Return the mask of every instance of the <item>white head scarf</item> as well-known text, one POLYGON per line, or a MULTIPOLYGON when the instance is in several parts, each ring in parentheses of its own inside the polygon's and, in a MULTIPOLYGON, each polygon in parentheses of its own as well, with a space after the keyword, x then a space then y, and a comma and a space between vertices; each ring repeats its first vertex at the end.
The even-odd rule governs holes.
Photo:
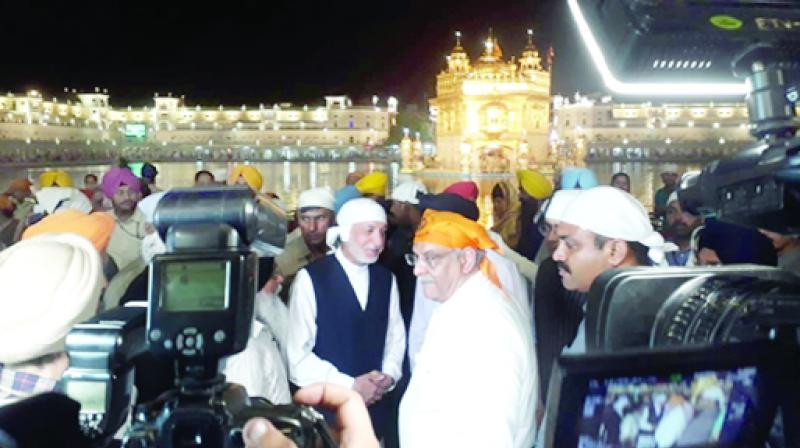
POLYGON ((52 214, 60 210, 71 209, 75 209, 85 213, 90 213, 92 210, 92 205, 89 199, 78 189, 71 187, 46 187, 35 193, 37 203, 34 207, 34 213, 41 213, 52 214))
POLYGON ((145 222, 152 224, 154 217, 154 213, 158 203, 161 199, 168 191, 162 191, 160 192, 152 193, 138 202, 137 207, 144 216, 145 218, 145 222))
POLYGON ((601 236, 608 238, 640 243, 649 248, 648 255, 650 259, 659 264, 664 261, 665 242, 662 236, 653 229, 647 212, 643 205, 631 195, 617 188, 610 186, 598 186, 587 190, 582 190, 578 196, 571 201, 561 217, 562 222, 572 224, 601 236))
POLYGON ((387 221, 385 212, 382 206, 370 198, 356 198, 345 203, 340 210, 336 217, 337 222, 337 226, 331 227, 327 230, 326 241, 329 247, 335 247, 337 240, 347 242, 350 237, 351 229, 354 224, 366 222, 379 222, 386 223, 387 221))
POLYGON ((414 180, 400 183, 392 192, 391 199, 395 201, 404 202, 412 204, 420 204, 417 195, 419 193, 427 194, 428 191, 424 184, 414 180))
POLYGON ((62 233, 58 234, 46 234, 23 240, 0 252, 0 283, 6 289, 0 297, 0 363, 11 364, 25 362, 47 354, 63 351, 66 335, 74 325, 91 317, 97 312, 99 297, 104 283, 101 257, 89 240, 76 234, 62 233), (47 266, 46 273, 42 271, 43 262, 47 266))
MULTIPOLYGON (((166 253, 166 247, 158 232, 149 233, 142 239, 141 248, 142 257, 145 263, 149 264, 152 259, 155 255, 166 253)), ((167 191, 150 194, 136 205, 144 215, 146 223, 153 224, 155 210, 159 202, 167 191)))
POLYGON ((678 174, 678 165, 673 163, 668 163, 663 165, 661 170, 660 172, 661 174, 665 173, 669 173, 678 174))
POLYGON ((298 201, 298 210, 305 208, 324 208, 333 211, 334 209, 334 195, 332 190, 328 187, 321 187, 319 188, 315 188, 303 191, 299 196, 298 201))
POLYGON ((559 190, 555 192, 546 207, 545 218, 546 220, 560 221, 564 212, 572 201, 580 194, 582 190, 576 189, 571 189, 567 190, 559 190))

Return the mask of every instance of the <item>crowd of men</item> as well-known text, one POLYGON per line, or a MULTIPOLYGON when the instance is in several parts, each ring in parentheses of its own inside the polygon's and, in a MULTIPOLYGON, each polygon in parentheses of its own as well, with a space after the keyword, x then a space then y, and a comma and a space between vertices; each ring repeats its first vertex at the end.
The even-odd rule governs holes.
MULTIPOLYGON (((349 174, 342 189, 316 188, 301 192, 294 218, 296 226, 279 255, 251 247, 260 257, 275 257, 273 271, 258 286, 252 331, 246 349, 222 362, 227 381, 244 385, 249 394, 280 403, 295 401, 330 407, 325 419, 340 429, 343 447, 495 446, 528 448, 539 445, 551 367, 559 355, 584 353, 586 295, 595 279, 608 269, 637 266, 760 263, 800 272, 799 238, 709 221, 682 209, 675 192, 678 168, 666 165, 662 176, 665 186, 656 193, 653 215, 630 192, 630 176, 617 172, 607 185, 600 185, 591 169, 570 167, 557 175, 555 184, 541 173, 523 169, 514 180, 498 181, 489 192, 494 209, 489 229, 479 223, 478 186, 470 181, 456 182, 437 194, 413 178, 401 178, 390 192, 388 175, 381 172, 349 174), (652 226, 663 216, 663 230, 652 226)), ((0 199, 0 237, 5 248, 0 252, 0 282, 6 290, 0 301, 0 440, 23 436, 3 424, 3 408, 56 390, 68 363, 63 340, 71 327, 101 311, 147 296, 148 263, 166 248, 152 225, 154 210, 165 192, 156 184, 157 167, 146 163, 139 178, 128 167, 113 167, 101 176, 86 175, 83 189, 75 188, 69 175, 61 171, 44 172, 36 185, 26 179, 14 180, 0 199)), ((223 183, 249 186, 259 202, 282 206, 276 195, 263 192, 263 177, 253 165, 236 165, 223 183)), ((248 446, 284 446, 279 433, 267 421, 255 418, 243 431, 248 446)), ((140 398, 154 397, 172 384, 168 369, 152 368, 167 377, 140 390, 140 398)), ((220 184, 211 171, 197 171, 194 181, 197 186, 220 184)))

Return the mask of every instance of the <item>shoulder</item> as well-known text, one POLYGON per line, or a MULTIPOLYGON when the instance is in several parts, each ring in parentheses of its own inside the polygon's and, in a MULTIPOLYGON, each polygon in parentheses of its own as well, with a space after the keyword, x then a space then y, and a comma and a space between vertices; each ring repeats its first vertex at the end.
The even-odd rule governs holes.
POLYGON ((314 261, 305 266, 301 271, 305 271, 310 275, 315 275, 328 272, 333 263, 338 263, 338 262, 333 254, 329 254, 314 261))
POLYGON ((496 324, 500 327, 505 327, 514 320, 515 313, 512 299, 481 274, 476 274, 476 278, 471 279, 457 292, 458 296, 454 297, 450 303, 446 303, 447 307, 453 311, 448 314, 459 320, 463 321, 470 326, 474 326, 475 322, 466 322, 470 319, 462 319, 466 315, 475 316, 482 324, 496 324))

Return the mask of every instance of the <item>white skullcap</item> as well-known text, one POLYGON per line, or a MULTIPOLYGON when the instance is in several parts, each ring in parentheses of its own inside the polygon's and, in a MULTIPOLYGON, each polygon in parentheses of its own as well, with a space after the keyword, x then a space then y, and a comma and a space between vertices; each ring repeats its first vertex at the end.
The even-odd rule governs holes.
POLYGON ((60 210, 71 209, 75 209, 84 213, 90 213, 92 210, 92 205, 89 199, 78 189, 71 187, 46 187, 35 193, 37 203, 34 207, 34 213, 41 213, 52 214, 60 210))
POLYGON ((324 208, 333 211, 334 209, 334 195, 332 190, 328 187, 321 187, 302 191, 298 200, 298 210, 305 208, 324 208))
POLYGON ((420 204, 417 195, 419 193, 427 194, 428 191, 424 184, 417 181, 408 181, 402 183, 395 187, 390 198, 395 201, 404 202, 412 204, 420 204))
POLYGON ((549 201, 549 203, 546 208, 545 217, 546 220, 560 221, 561 217, 568 206, 582 191, 578 189, 570 189, 568 190, 559 190, 555 192, 549 201))
POLYGON ((167 192, 165 190, 161 192, 153 193, 138 202, 137 207, 142 213, 145 218, 145 222, 152 224, 156 207, 158 203, 161 199, 167 192))
POLYGON ((640 202, 631 195, 617 188, 610 186, 599 186, 583 191, 570 203, 562 215, 561 222, 572 224, 601 236, 608 238, 640 243, 649 248, 648 255, 654 262, 661 263, 664 259, 665 242, 662 236, 653 229, 647 212, 640 202))
POLYGON ((661 170, 660 173, 671 173, 678 174, 678 165, 673 163, 668 163, 663 165, 661 170))
POLYGON ((333 247, 336 243, 337 239, 347 243, 350 237, 351 229, 354 224, 366 222, 379 222, 386 223, 387 221, 385 212, 382 206, 370 198, 357 198, 349 201, 344 204, 336 216, 337 225, 328 229, 326 236, 326 240, 329 247, 333 247))
POLYGON ((91 317, 96 313, 101 290, 104 284, 101 257, 90 241, 76 234, 47 234, 21 241, 0 253, 0 284, 5 289, 0 298, 0 364, 15 364, 25 362, 47 354, 63 351, 66 335, 74 325, 91 317))

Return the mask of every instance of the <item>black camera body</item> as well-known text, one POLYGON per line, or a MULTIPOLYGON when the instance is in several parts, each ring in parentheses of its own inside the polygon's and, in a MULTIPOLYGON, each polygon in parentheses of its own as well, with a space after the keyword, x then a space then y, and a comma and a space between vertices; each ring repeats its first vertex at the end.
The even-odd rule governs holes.
POLYGON ((127 411, 130 405, 134 380, 133 359, 146 350, 144 335, 146 315, 146 304, 142 302, 134 302, 128 306, 112 309, 74 327, 66 337, 66 350, 70 356, 70 365, 63 377, 64 388, 67 394, 81 403, 80 423, 83 430, 92 440, 102 440, 112 437, 115 431, 122 426, 128 415, 127 411))
POLYGON ((245 350, 251 331, 259 263, 258 256, 249 248, 256 242, 262 247, 282 247, 285 239, 285 219, 278 209, 258 203, 250 190, 242 186, 171 190, 161 199, 156 209, 154 223, 167 247, 167 253, 155 256, 150 265, 148 300, 108 311, 75 328, 69 335, 67 348, 72 360, 66 377, 68 394, 82 403, 81 418, 84 432, 92 437, 97 446, 105 446, 127 419, 131 403, 134 357, 146 351, 154 358, 174 365, 175 385, 153 401, 136 406, 121 444, 126 447, 243 446, 241 431, 248 418, 265 417, 300 447, 336 446, 321 415, 311 408, 288 405, 277 406, 262 398, 250 397, 241 386, 227 383, 219 371, 220 359, 245 350))
POLYGON ((225 251, 214 253, 172 253, 155 256, 151 264, 150 277, 150 291, 147 326, 148 350, 158 357, 174 359, 189 365, 197 361, 212 361, 243 350, 246 346, 249 333, 240 330, 249 327, 253 317, 256 269, 257 263, 255 254, 248 251, 225 251))

